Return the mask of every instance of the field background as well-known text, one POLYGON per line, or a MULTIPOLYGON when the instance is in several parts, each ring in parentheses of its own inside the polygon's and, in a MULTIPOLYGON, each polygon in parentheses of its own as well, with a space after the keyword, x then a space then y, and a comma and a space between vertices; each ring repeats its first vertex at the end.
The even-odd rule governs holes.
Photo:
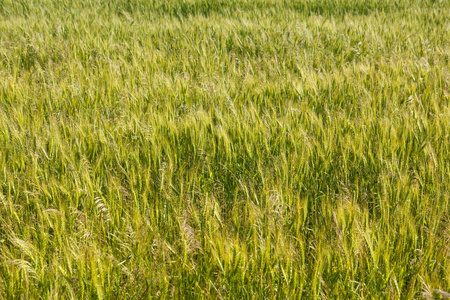
POLYGON ((450 1, 364 0, 99 0, 79 1, 57 0, 0 0, 0 299, 106 299, 185 298, 238 299, 284 298, 401 299, 441 297, 450 289, 450 91, 450 1))

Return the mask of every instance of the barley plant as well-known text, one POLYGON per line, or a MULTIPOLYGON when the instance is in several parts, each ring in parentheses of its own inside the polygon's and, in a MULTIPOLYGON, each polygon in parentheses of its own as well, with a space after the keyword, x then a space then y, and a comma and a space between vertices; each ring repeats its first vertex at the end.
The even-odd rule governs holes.
POLYGON ((0 299, 442 299, 450 295, 450 2, 441 0, 0 0, 0 299))

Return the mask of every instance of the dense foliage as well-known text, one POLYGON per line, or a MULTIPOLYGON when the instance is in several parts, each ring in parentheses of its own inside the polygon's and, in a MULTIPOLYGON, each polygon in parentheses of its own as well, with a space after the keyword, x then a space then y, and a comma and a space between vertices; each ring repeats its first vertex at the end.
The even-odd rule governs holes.
POLYGON ((446 1, 306 0, 0 0, 0 299, 25 299, 213 298, 246 299, 279 298, 409 298, 441 296, 450 289, 450 106, 450 3, 446 1))

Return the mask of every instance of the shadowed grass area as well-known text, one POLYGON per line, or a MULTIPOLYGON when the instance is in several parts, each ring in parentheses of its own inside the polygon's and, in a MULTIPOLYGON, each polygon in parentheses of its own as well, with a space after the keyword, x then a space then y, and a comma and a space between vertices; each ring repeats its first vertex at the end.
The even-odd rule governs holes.
POLYGON ((45 0, 23 1, 0 0, 0 298, 54 299, 195 298, 258 299, 262 298, 403 299, 440 297, 450 290, 449 261, 450 112, 449 108, 450 6, 446 1, 217 0, 155 1, 134 0, 86 1, 45 0))

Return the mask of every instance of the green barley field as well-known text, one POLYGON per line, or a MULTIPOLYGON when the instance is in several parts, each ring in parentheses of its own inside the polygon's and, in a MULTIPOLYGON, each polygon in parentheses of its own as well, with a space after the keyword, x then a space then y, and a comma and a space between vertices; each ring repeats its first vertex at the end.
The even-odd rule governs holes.
POLYGON ((435 0, 7 0, 0 0, 0 299, 445 299, 450 289, 450 2, 435 0))

